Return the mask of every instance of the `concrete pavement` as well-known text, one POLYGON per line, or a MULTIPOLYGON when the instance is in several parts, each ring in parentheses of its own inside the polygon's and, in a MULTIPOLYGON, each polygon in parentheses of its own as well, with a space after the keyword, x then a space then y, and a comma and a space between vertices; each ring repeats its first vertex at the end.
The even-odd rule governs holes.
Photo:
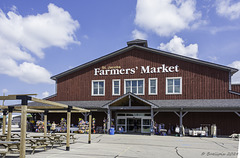
POLYGON ((230 138, 216 138, 194 137, 186 137, 164 136, 159 136, 155 135, 151 136, 145 135, 138 135, 118 134, 114 135, 100 134, 92 134, 92 143, 88 144, 88 134, 77 134, 78 139, 75 143, 70 145, 70 151, 66 151, 66 146, 57 146, 52 149, 48 149, 47 151, 43 151, 43 149, 36 149, 35 154, 30 156, 30 150, 25 157, 29 158, 64 158, 66 157, 75 158, 79 157, 84 158, 154 158, 158 157, 165 158, 194 158, 207 158, 215 157, 232 158, 236 158, 238 149, 238 141, 235 141, 230 138))

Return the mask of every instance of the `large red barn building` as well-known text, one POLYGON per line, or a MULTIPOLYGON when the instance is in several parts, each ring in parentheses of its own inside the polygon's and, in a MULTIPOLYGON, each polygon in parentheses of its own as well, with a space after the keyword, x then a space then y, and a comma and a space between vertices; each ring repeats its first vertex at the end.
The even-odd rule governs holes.
MULTIPOLYGON (((55 94, 47 98, 48 100, 60 102, 67 104, 89 109, 93 112, 93 117, 96 118, 96 126, 103 126, 103 120, 106 119, 118 130, 121 126, 124 132, 130 133, 132 132, 145 133, 149 133, 153 127, 153 122, 165 124, 165 128, 169 129, 177 125, 182 125, 186 128, 196 128, 205 125, 209 126, 216 123, 218 135, 226 135, 236 132, 240 133, 240 85, 231 85, 231 76, 238 71, 237 69, 188 57, 175 54, 151 48, 149 48, 146 40, 134 40, 127 43, 127 47, 121 49, 109 54, 51 77, 56 82, 57 90, 55 94)), ((72 114, 72 123, 77 124, 79 117, 87 116, 87 114, 72 114)), ((61 114, 49 114, 47 118, 54 119, 59 119, 65 115, 61 114)), ((107 128, 109 129, 111 125, 109 122, 107 128)))

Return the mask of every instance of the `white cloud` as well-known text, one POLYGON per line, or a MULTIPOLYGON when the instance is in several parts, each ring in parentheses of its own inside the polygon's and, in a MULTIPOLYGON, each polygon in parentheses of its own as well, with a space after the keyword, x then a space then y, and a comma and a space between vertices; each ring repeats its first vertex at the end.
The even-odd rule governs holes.
POLYGON ((240 27, 238 26, 221 26, 219 27, 211 27, 205 28, 209 31, 210 31, 211 34, 216 34, 220 32, 232 31, 236 31, 240 30, 240 27))
POLYGON ((53 83, 50 79, 51 74, 44 68, 40 66, 35 64, 35 58, 44 59, 44 49, 54 46, 66 49, 69 44, 80 44, 80 42, 75 39, 75 32, 79 27, 78 21, 72 19, 69 13, 58 7, 53 4, 48 4, 48 12, 43 14, 31 15, 24 17, 16 13, 18 7, 13 6, 10 11, 6 14, 0 9, 0 66, 0 74, 5 74, 10 76, 17 77, 21 80, 28 83, 53 83))
POLYGON ((17 12, 17 8, 14 4, 10 9, 11 10, 14 12, 17 12))
POLYGON ((236 2, 234 3, 230 0, 216 0, 216 11, 218 15, 228 18, 232 20, 239 18, 240 18, 240 2, 236 2))
POLYGON ((162 43, 160 45, 158 48, 159 49, 173 53, 174 53, 190 57, 195 58, 197 58, 198 48, 198 44, 191 44, 187 46, 185 46, 183 39, 175 35, 174 38, 169 41, 170 42, 166 44, 162 43))
POLYGON ((46 91, 42 93, 42 98, 45 98, 49 96, 49 92, 47 91, 46 91))
POLYGON ((84 35, 83 38, 88 39, 89 39, 89 36, 88 35, 84 35))
POLYGON ((201 19, 201 13, 196 11, 196 4, 195 0, 186 0, 182 1, 176 0, 148 0, 150 1, 142 0, 138 0, 137 2, 136 11, 135 24, 142 28, 146 30, 150 30, 154 32, 160 36, 169 36, 174 34, 182 30, 191 28, 195 28, 199 26, 201 22, 200 17, 201 19))
MULTIPOLYGON (((232 78, 232 83, 240 83, 240 72, 239 71, 233 75, 232 78)), ((240 61, 235 61, 230 64, 228 66, 235 68, 240 70, 240 61)))
POLYGON ((147 34, 144 33, 136 29, 132 31, 132 35, 133 39, 147 39, 147 34))
POLYGON ((2 89, 2 93, 6 95, 6 93, 9 91, 6 89, 2 89))

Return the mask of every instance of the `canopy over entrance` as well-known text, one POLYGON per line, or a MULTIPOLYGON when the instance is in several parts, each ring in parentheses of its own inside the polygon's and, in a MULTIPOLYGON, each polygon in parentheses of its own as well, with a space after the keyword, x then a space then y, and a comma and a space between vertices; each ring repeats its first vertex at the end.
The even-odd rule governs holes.
POLYGON ((108 113, 108 129, 109 131, 112 121, 112 112, 115 111, 116 118, 115 119, 116 128, 122 128, 123 133, 124 132, 134 132, 149 133, 152 128, 153 124, 153 108, 159 108, 158 106, 134 94, 129 92, 118 98, 104 105, 102 108, 107 108, 108 110, 107 115, 108 113), (132 113, 131 115, 133 116, 129 116, 130 114, 128 116, 124 114, 126 111, 130 111, 130 109, 132 113), (138 112, 141 111, 140 113, 138 112), (145 131, 150 131, 148 132, 145 131))
POLYGON ((108 103, 103 106, 102 107, 102 108, 119 109, 125 110, 136 109, 143 109, 160 108, 157 105, 134 94, 129 92, 118 98, 108 103))

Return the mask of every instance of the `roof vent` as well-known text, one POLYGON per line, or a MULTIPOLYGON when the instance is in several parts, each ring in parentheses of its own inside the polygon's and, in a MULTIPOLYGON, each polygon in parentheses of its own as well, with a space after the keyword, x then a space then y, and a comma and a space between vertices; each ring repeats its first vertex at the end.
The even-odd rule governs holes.
POLYGON ((147 40, 136 39, 136 40, 131 41, 127 42, 128 47, 129 46, 136 45, 146 47, 148 47, 147 40))

